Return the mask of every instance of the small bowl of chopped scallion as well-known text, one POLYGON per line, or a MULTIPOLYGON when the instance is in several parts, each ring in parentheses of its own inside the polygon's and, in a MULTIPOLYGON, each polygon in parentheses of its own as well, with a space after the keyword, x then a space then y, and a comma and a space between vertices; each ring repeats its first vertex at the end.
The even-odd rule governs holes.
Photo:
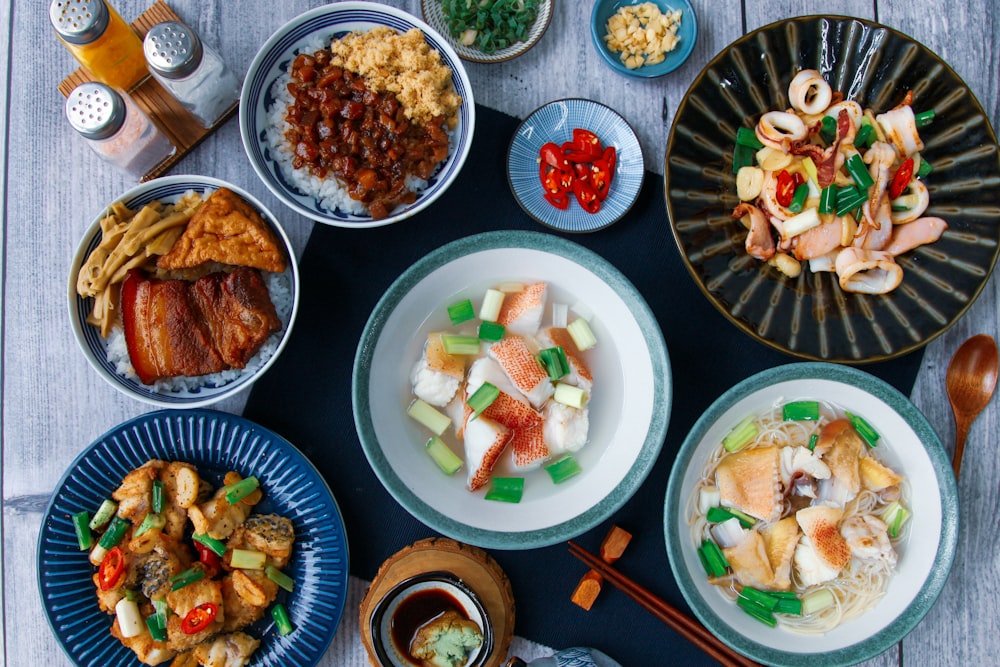
POLYGON ((523 54, 539 41, 549 25, 553 11, 554 0, 450 0, 421 0, 421 8, 424 19, 447 39, 462 60, 484 63, 493 63, 507 61, 523 54))

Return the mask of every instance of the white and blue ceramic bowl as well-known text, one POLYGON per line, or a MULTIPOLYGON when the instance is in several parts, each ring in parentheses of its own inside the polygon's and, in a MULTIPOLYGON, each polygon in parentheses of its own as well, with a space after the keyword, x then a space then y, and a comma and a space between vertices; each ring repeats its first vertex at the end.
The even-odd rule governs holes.
POLYGON ((241 197, 257 210, 281 242, 287 259, 287 268, 278 280, 283 292, 288 291, 283 306, 278 308, 283 327, 276 335, 280 338, 270 355, 251 362, 247 370, 224 382, 203 384, 197 388, 172 391, 143 384, 136 377, 120 374, 108 357, 108 343, 100 334, 97 328, 87 323, 87 317, 92 308, 93 299, 80 297, 76 290, 78 273, 84 262, 101 240, 100 220, 108 213, 106 208, 97 214, 78 245, 69 271, 68 292, 69 317, 74 335, 87 360, 101 378, 123 394, 140 401, 160 408, 189 408, 206 406, 230 397, 247 388, 273 364, 288 341, 297 312, 299 295, 299 272, 294 250, 281 225, 272 213, 250 193, 231 183, 205 176, 178 175, 158 178, 136 186, 117 199, 131 210, 138 210, 154 200, 167 203, 175 202, 189 191, 209 194, 221 187, 226 187, 241 197))
POLYGON ((943 446, 928 421, 906 397, 885 382, 869 374, 850 367, 825 363, 797 363, 766 370, 737 384, 714 402, 695 424, 680 448, 669 479, 665 501, 664 528, 668 555, 675 578, 692 611, 710 631, 740 653, 767 665, 850 665, 878 655, 900 641, 930 610, 947 580, 955 553, 958 529, 958 502, 955 478, 943 446), (868 612, 822 635, 795 634, 779 628, 770 628, 753 618, 709 584, 693 543, 686 515, 690 498, 711 451, 719 446, 723 437, 746 416, 766 411, 776 403, 807 397, 826 401, 865 418, 881 435, 878 446, 879 455, 889 466, 905 475, 909 489, 908 506, 912 513, 906 536, 896 547, 899 560, 885 596, 868 612))
POLYGON ((355 359, 353 378, 353 407, 356 427, 368 461, 384 486, 405 509, 429 527, 453 539, 486 548, 521 549, 546 546, 575 537, 608 518, 629 499, 651 470, 665 438, 672 398, 672 384, 666 347, 659 325, 640 293, 615 267, 590 250, 556 236, 537 232, 501 231, 466 237, 433 251, 404 272, 378 302, 363 331, 355 359), (551 301, 587 306, 598 345, 588 353, 594 385, 589 407, 589 442, 574 455, 583 472, 560 484, 553 484, 542 468, 526 474, 524 498, 517 504, 484 500, 483 492, 471 493, 466 488, 466 469, 446 477, 423 449, 430 433, 405 414, 411 400, 410 369, 420 357, 427 333, 449 327, 446 305, 467 297, 477 301, 485 289, 508 281, 548 281, 551 301))
POLYGON ((591 16, 590 31, 594 47, 605 63, 616 72, 624 76, 643 79, 655 78, 668 74, 681 66, 691 54, 697 39, 698 30, 696 14, 691 4, 688 0, 596 0, 591 16), (623 6, 635 5, 648 1, 652 1, 665 13, 669 11, 682 10, 681 19, 678 31, 679 42, 673 50, 667 53, 662 62, 629 70, 621 61, 620 54, 612 51, 607 47, 604 37, 607 33, 607 21, 623 6))
POLYGON ((241 93, 239 117, 242 141, 253 169, 268 188, 285 204, 301 215, 322 223, 341 227, 364 228, 388 225, 410 217, 427 207, 447 189, 462 168, 471 147, 475 122, 475 107, 472 87, 461 61, 446 39, 423 21, 401 10, 377 3, 347 1, 325 5, 308 11, 286 23, 264 43, 250 64, 241 93), (268 123, 268 114, 278 102, 272 97, 271 89, 275 81, 286 74, 296 55, 319 38, 333 40, 353 31, 367 31, 383 25, 401 33, 414 28, 422 30, 426 42, 440 54, 442 63, 451 69, 455 91, 462 99, 457 126, 452 132, 449 154, 411 204, 398 206, 388 217, 381 219, 323 207, 315 197, 302 192, 286 179, 270 150, 264 134, 268 123))
POLYGON ((542 0, 537 3, 537 16, 527 33, 525 39, 489 54, 473 47, 462 44, 460 40, 448 33, 448 19, 443 8, 443 0, 421 0, 421 11, 426 21, 445 38, 463 60, 480 63, 496 63, 505 62, 523 54, 535 46, 545 33, 551 21, 554 10, 555 0, 542 0))
POLYGON ((534 111, 517 127, 508 150, 507 163, 508 182, 519 205, 534 220, 548 227, 564 232, 591 232, 605 228, 622 218, 636 201, 644 179, 644 161, 641 146, 634 130, 620 114, 607 106, 589 99, 569 98, 548 103, 534 111), (616 166, 608 195, 598 212, 591 214, 581 208, 571 193, 569 206, 563 211, 546 201, 539 173, 539 152, 544 143, 553 142, 559 145, 572 140, 574 128, 587 129, 597 135, 604 147, 613 146, 616 150, 616 166))

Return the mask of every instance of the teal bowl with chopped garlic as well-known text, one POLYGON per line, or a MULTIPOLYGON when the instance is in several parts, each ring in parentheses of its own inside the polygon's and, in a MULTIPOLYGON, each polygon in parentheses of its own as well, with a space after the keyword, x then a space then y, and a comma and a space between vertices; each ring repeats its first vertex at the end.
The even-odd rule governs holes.
POLYGON ((591 16, 590 32, 594 48, 605 63, 617 73, 628 77, 646 79, 661 77, 679 68, 690 56, 697 40, 698 30, 697 18, 691 3, 686 0, 596 0, 591 16), (680 21, 676 31, 678 42, 673 49, 665 53, 664 59, 660 63, 643 65, 635 68, 627 68, 621 58, 621 53, 608 48, 605 37, 608 33, 608 23, 612 16, 623 7, 638 5, 648 3, 656 5, 662 13, 680 11, 680 21))
POLYGON ((775 666, 811 665, 820 666, 850 665, 874 657, 900 642, 929 611, 946 583, 955 555, 959 522, 957 488, 948 456, 930 423, 906 397, 879 378, 848 366, 814 362, 789 364, 766 370, 742 381, 720 396, 697 421, 681 445, 668 482, 664 512, 665 543, 672 570, 684 597, 699 620, 729 646, 756 661, 775 666), (706 465, 726 435, 749 415, 759 414, 778 405, 805 399, 818 400, 863 417, 880 435, 875 450, 880 461, 904 476, 902 501, 912 513, 900 539, 893 544, 898 559, 884 594, 871 608, 821 634, 805 634, 784 628, 780 618, 772 628, 745 612, 709 580, 698 553, 699 536, 691 528, 701 480, 706 478, 706 465))

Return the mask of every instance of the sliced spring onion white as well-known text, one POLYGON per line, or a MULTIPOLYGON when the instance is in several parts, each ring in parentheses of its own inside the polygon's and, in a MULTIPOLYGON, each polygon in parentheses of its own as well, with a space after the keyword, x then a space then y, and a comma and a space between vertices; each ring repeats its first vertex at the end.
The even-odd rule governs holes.
POLYGON ((558 328, 566 328, 568 321, 568 305, 564 303, 552 303, 552 326, 558 328))
POLYGON ((556 384, 552 400, 574 408, 581 409, 585 406, 587 398, 586 392, 581 388, 562 382, 556 384))
POLYGON ((706 514, 711 508, 719 505, 721 501, 721 494, 718 488, 714 487, 703 487, 699 492, 699 514, 706 514))
POLYGON ((584 351, 593 347, 597 344, 597 340, 586 319, 581 317, 573 321, 567 326, 567 330, 576 346, 580 351, 584 351))
POLYGON ((504 298, 504 292, 494 289, 487 289, 484 295, 479 314, 480 320, 491 322, 496 322, 500 312, 504 298))
POLYGON ((115 606, 115 610, 121 635, 125 638, 130 638, 139 635, 143 630, 145 624, 139 610, 138 604, 133 600, 122 598, 115 606))
POLYGON ((817 209, 815 207, 804 210, 800 213, 785 220, 782 230, 782 238, 787 240, 821 224, 817 209))
POLYGON ((407 414, 412 418, 427 428, 436 435, 440 436, 450 426, 452 421, 449 417, 421 399, 417 398, 410 405, 407 410, 407 414))
POLYGON ((713 536, 721 548, 732 548, 740 545, 746 537, 748 531, 742 527, 738 518, 733 517, 722 522, 714 525, 710 529, 713 536))

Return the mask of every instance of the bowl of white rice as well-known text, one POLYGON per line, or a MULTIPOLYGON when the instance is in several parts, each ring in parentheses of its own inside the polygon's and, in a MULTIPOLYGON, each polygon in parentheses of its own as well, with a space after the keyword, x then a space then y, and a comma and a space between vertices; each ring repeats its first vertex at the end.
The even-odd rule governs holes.
MULTIPOLYGON (((351 228, 364 228, 388 225, 410 217, 427 207, 447 189, 461 170, 471 146, 475 121, 475 109, 472 88, 462 62, 445 38, 421 20, 401 10, 374 2, 337 2, 310 10, 286 23, 264 43, 249 66, 240 99, 240 130, 245 150, 256 173, 270 190, 285 204, 303 216, 325 224, 351 228), (292 80, 292 64, 300 54, 310 55, 321 49, 329 49, 333 42, 385 27, 400 35, 416 30, 420 31, 427 46, 450 71, 452 91, 462 99, 445 130, 448 136, 448 154, 427 179, 409 178, 405 186, 416 195, 413 202, 397 204, 386 216, 373 216, 366 204, 350 197, 348 188, 338 176, 331 172, 320 178, 307 166, 295 166, 296 147, 286 136, 290 127, 285 114, 292 99, 287 86, 292 80)), ((409 101, 401 92, 393 91, 402 106, 410 113, 409 101)))
POLYGON ((260 272, 280 323, 280 329, 270 334, 242 369, 232 368, 207 375, 166 378, 147 385, 140 381, 130 360, 120 319, 105 338, 99 328, 87 321, 94 307, 94 297, 80 297, 76 289, 81 268, 102 240, 101 222, 111 209, 111 204, 97 213, 78 245, 69 271, 68 304, 71 327, 84 356, 100 377, 122 393, 142 402, 162 408, 190 408, 206 406, 230 397, 247 388, 273 364, 289 339, 297 311, 299 295, 299 275, 294 251, 284 230, 273 214, 249 192, 222 180, 204 176, 178 175, 158 178, 136 186, 115 200, 134 212, 153 202, 172 204, 195 193, 205 198, 220 188, 229 189, 257 211, 269 227, 285 253, 286 269, 282 272, 260 272))

